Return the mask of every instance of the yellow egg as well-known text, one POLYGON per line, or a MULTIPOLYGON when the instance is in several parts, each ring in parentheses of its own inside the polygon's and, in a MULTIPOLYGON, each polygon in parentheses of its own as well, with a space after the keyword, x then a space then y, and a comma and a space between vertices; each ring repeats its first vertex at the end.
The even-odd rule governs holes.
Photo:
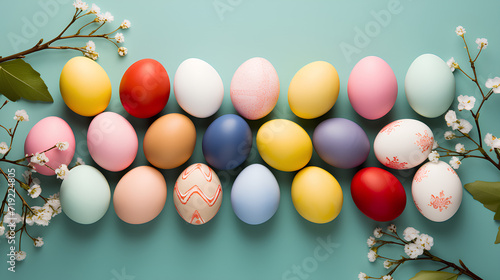
POLYGON ((301 216, 311 222, 321 224, 330 222, 337 217, 341 210, 343 203, 343 192, 337 180, 329 173, 325 170, 318 167, 310 166, 298 172, 293 181, 291 191, 293 203, 296 209, 301 216))
POLYGON ((61 73, 60 80, 60 89, 61 95, 64 101, 69 108, 76 113, 83 116, 94 116, 104 111, 110 102, 111 96, 111 82, 105 70, 96 62, 86 57, 75 57, 69 60, 64 67, 61 73))
POLYGON ((297 124, 291 121, 283 119, 276 119, 267 122, 261 126, 257 133, 256 140, 258 150, 263 160, 273 168, 283 171, 295 171, 301 169, 308 163, 311 158, 313 149, 311 139, 305 130, 297 124))
POLYGON ((301 68, 295 75, 290 83, 288 93, 288 99, 290 107, 294 114, 305 119, 311 119, 319 117, 328 112, 334 105, 338 97, 340 84, 338 74, 334 66, 327 62, 323 61, 315 61, 301 68))

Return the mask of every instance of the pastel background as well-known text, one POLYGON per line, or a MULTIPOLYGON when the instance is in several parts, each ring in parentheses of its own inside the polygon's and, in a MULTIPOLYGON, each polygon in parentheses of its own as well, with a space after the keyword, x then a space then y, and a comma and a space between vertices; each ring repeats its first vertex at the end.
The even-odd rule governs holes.
MULTIPOLYGON (((264 225, 250 226, 240 221, 231 209, 230 190, 235 177, 246 165, 263 162, 254 146, 248 160, 234 171, 219 172, 224 192, 222 207, 215 218, 203 226, 189 225, 176 213, 172 198, 174 182, 182 170, 190 164, 204 161, 201 146, 201 138, 207 126, 219 115, 235 112, 229 97, 229 86, 233 74, 240 64, 252 57, 265 57, 274 65, 280 78, 281 92, 277 107, 266 119, 249 122, 254 136, 261 124, 273 118, 285 118, 300 123, 311 136, 315 125, 327 118, 343 116, 363 126, 372 144, 378 131, 390 121, 402 118, 420 119, 431 127, 440 143, 452 147, 442 136, 447 127, 443 117, 428 119, 420 117, 410 108, 404 94, 404 77, 411 62, 422 53, 433 53, 446 60, 452 56, 462 65, 466 66, 466 57, 461 40, 453 31, 458 24, 467 28, 466 37, 475 50, 476 37, 488 37, 489 45, 478 61, 477 68, 481 82, 499 75, 500 41, 498 34, 499 1, 412 1, 408 0, 350 1, 272 1, 259 0, 117 1, 97 1, 104 11, 110 11, 116 18, 109 30, 124 19, 132 21, 132 28, 124 32, 129 55, 121 59, 111 43, 96 40, 100 63, 111 79, 114 94, 107 110, 121 114, 133 124, 139 137, 139 153, 132 166, 125 171, 116 173, 100 169, 109 181, 112 191, 123 174, 132 167, 148 164, 142 152, 142 142, 145 131, 155 118, 138 119, 128 115, 120 104, 118 90, 121 77, 131 63, 143 58, 154 58, 164 65, 172 80, 178 65, 187 58, 196 57, 207 61, 220 73, 226 90, 223 104, 217 114, 207 119, 193 119, 197 128, 198 140, 192 159, 178 169, 163 171, 168 187, 167 203, 162 213, 152 222, 142 225, 128 225, 117 218, 112 206, 102 220, 92 225, 77 225, 62 214, 53 219, 49 227, 32 228, 33 234, 44 237, 45 245, 37 249, 27 242, 22 245, 28 257, 16 266, 16 273, 7 272, 6 241, 0 237, 0 279, 104 279, 109 280, 172 279, 356 279, 360 270, 376 277, 386 272, 381 263, 368 263, 366 241, 374 227, 389 225, 370 220, 355 207, 350 194, 350 180, 358 169, 369 166, 382 167, 371 150, 368 160, 359 168, 342 170, 326 165, 315 152, 309 165, 323 167, 338 179, 344 192, 344 207, 336 220, 324 225, 312 224, 298 215, 291 202, 290 187, 294 174, 272 170, 280 183, 281 201, 276 215, 264 225), (356 114, 349 102, 346 90, 349 73, 358 60, 369 55, 380 56, 393 68, 398 81, 399 92, 395 106, 387 116, 375 121, 368 121, 356 114), (317 60, 324 60, 334 64, 340 76, 341 86, 339 98, 331 111, 319 119, 303 121, 292 114, 287 101, 287 88, 294 74, 303 66, 317 60), (365 41, 357 39, 357 32, 366 33, 365 41), (378 21, 381 11, 391 16, 378 21), (341 50, 349 44, 352 54, 341 50), (304 274, 294 274, 293 267, 300 269, 304 274)), ((411 199, 411 180, 416 169, 405 171, 391 171, 403 184, 407 193, 407 208, 394 223, 401 229, 412 226, 434 237, 433 253, 456 263, 459 257, 475 272, 485 279, 497 279, 499 274, 500 245, 493 246, 499 223, 493 221, 493 214, 465 193, 461 208, 453 218, 443 223, 428 222, 416 209, 411 199)), ((19 126, 13 156, 22 156, 22 142, 33 125, 45 116, 55 115, 64 118, 73 129, 77 143, 75 158, 82 157, 87 164, 94 165, 86 146, 86 132, 91 118, 79 116, 68 109, 61 98, 58 85, 60 72, 66 61, 78 54, 70 51, 43 51, 26 58, 41 74, 55 100, 52 105, 23 101, 11 103, 0 112, 2 124, 13 125, 14 110, 26 109, 31 120, 19 126)), ((57 34, 74 12, 69 0, 23 1, 4 2, 0 19, 0 55, 6 55, 29 48, 41 38, 49 39, 57 34), (21 27, 31 21, 34 28, 27 31, 21 27), (12 34, 24 39, 17 43, 11 41, 12 34)), ((465 160, 458 172, 463 184, 478 180, 499 181, 499 172, 484 160, 465 160)), ((499 97, 493 96, 482 113, 482 130, 498 133, 499 97)), ((394 275, 396 279, 409 279, 419 270, 440 268, 430 263, 419 262, 404 266, 394 275)), ((458 94, 477 94, 471 82, 456 73, 458 94)), ((58 191, 61 181, 41 176, 43 193, 48 195, 58 191)), ((162 114, 182 111, 172 95, 162 114)), ((5 189, 5 182, 1 180, 0 191, 5 189)), ((1 133, 0 140, 6 141, 7 136, 1 133)), ((403 251, 393 251, 395 258, 403 251)), ((24 170, 17 169, 19 177, 24 170)))

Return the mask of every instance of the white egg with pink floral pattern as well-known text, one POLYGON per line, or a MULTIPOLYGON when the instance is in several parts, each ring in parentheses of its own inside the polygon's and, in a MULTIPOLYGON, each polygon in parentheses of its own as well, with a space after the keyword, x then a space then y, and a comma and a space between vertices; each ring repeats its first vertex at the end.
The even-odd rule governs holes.
POLYGON ((430 128, 425 124, 417 120, 409 119, 403 119, 394 121, 382 128, 376 137, 373 145, 375 154, 378 160, 384 165, 390 168, 397 169, 409 169, 417 166, 424 162, 427 158, 432 149, 434 142, 434 137, 430 128))
POLYGON ((416 173, 413 179, 412 186, 412 194, 415 205, 421 214, 431 221, 442 222, 451 218, 458 210, 462 202, 463 190, 461 181, 454 169, 442 160, 437 163, 429 162, 421 166, 416 173))

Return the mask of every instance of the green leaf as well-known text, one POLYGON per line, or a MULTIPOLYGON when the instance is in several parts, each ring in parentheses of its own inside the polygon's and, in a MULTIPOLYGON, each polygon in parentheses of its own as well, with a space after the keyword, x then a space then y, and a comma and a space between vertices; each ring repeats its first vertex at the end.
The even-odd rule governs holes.
POLYGON ((495 244, 499 244, 500 242, 500 228, 499 226, 499 231, 496 238, 495 244))
POLYGON ((465 187, 472 195, 474 199, 480 202, 488 209, 496 213, 499 208, 500 210, 500 182, 492 182, 476 181, 465 185, 465 187))
POLYGON ((494 220, 500 221, 500 206, 499 206, 496 211, 496 213, 494 217, 494 220))
POLYGON ((22 98, 36 101, 53 102, 53 100, 46 85, 38 72, 33 69, 30 64, 21 59, 16 59, 0 63, 0 94, 2 94, 12 101, 16 101, 22 98))
POLYGON ((409 280, 455 280, 457 279, 459 275, 458 274, 442 271, 420 271, 413 277, 409 280))

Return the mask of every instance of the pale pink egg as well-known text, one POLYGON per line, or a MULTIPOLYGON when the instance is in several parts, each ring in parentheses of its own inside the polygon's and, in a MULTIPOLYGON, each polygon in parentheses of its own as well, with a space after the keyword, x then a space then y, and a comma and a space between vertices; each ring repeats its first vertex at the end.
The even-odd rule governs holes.
POLYGON ((237 112, 245 118, 250 120, 254 120, 262 118, 269 114, 273 109, 277 103, 280 89, 278 76, 276 71, 272 64, 267 59, 256 57, 248 60, 238 67, 231 81, 230 92, 231 100, 237 112))
POLYGON ((103 168, 110 171, 121 171, 128 167, 135 159, 138 149, 138 138, 134 128, 125 118, 118 114, 113 112, 105 112, 96 116, 92 121, 89 126, 87 137, 88 150, 94 161, 103 168))
POLYGON ((355 66, 351 72, 348 82, 347 90, 349 99, 355 111, 363 117, 372 120, 381 118, 391 110, 396 101, 398 89, 396 76, 390 66, 381 58, 374 56, 369 56, 360 60, 355 66))
MULTIPOLYGON (((27 135, 24 147, 25 154, 31 155, 33 154, 40 153, 52 147, 59 142, 68 142, 68 147, 66 150, 62 151, 57 148, 55 148, 45 153, 46 157, 50 160, 45 164, 56 170, 61 164, 69 165, 75 153, 75 138, 71 128, 62 118, 51 116, 43 119, 36 123, 27 135)), ((55 175, 55 172, 49 168, 38 164, 34 164, 35 171, 46 176, 55 175)))

